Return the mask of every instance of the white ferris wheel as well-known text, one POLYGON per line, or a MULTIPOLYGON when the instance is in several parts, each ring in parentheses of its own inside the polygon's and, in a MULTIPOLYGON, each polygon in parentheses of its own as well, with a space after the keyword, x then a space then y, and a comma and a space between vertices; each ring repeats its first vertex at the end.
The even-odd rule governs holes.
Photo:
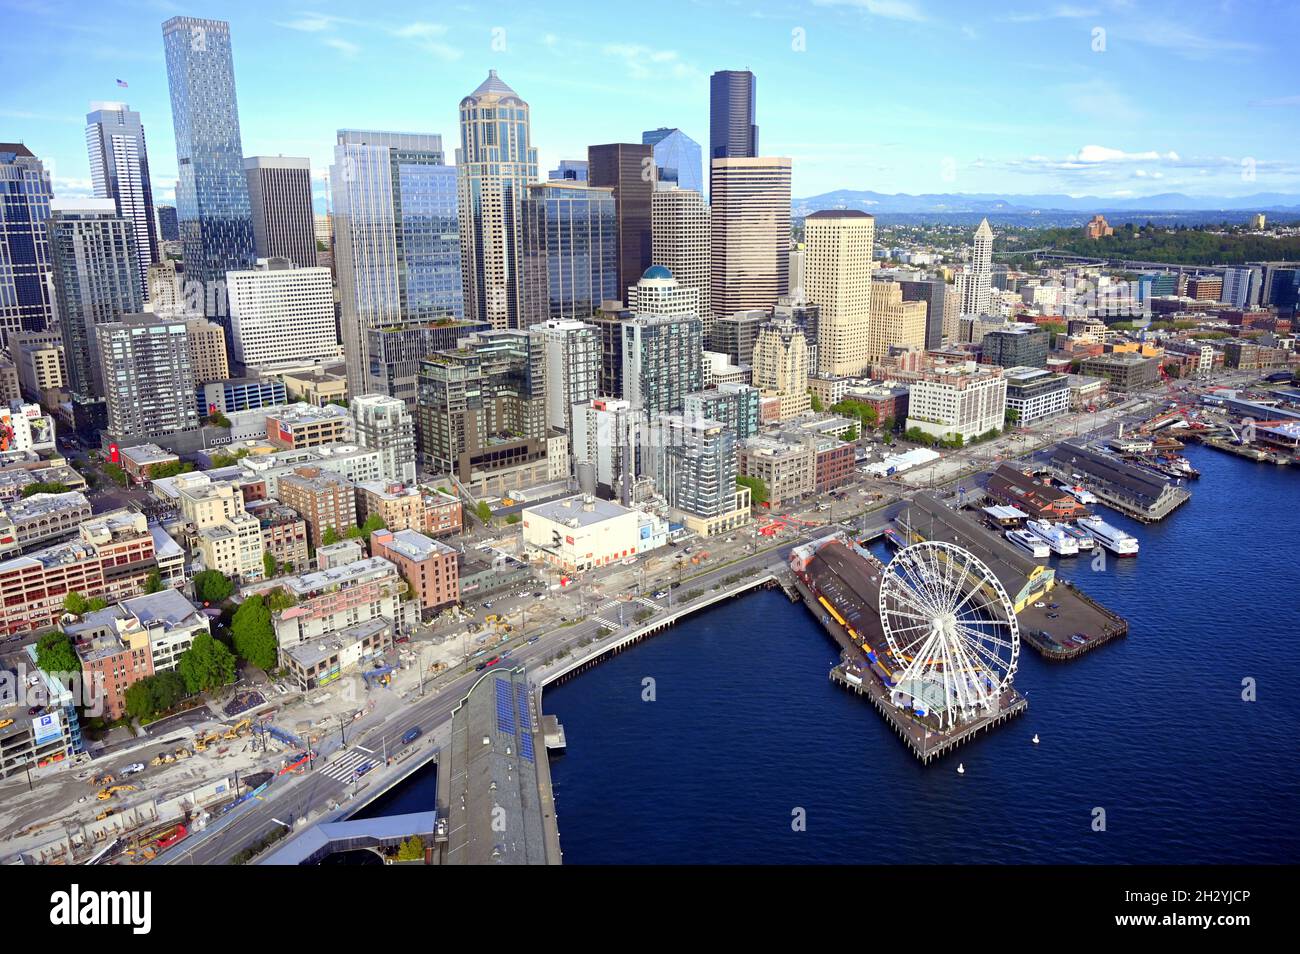
POLYGON ((1016 617, 1007 593, 992 571, 969 551, 945 542, 927 541, 902 549, 888 565, 882 578, 879 597, 879 614, 889 648, 901 670, 895 677, 894 703, 937 718, 941 728, 948 728, 998 711, 1000 696, 1011 687, 1019 654, 1019 633, 1016 617))

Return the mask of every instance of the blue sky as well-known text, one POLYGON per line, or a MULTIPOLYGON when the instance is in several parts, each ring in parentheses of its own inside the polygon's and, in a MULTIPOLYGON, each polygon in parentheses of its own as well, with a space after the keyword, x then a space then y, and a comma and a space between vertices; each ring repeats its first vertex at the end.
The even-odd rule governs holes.
POLYGON ((588 143, 639 140, 642 129, 675 125, 707 145, 708 75, 717 68, 752 68, 757 74, 761 152, 793 157, 796 197, 847 187, 885 192, 1058 192, 1122 197, 1176 191, 1198 194, 1300 193, 1300 76, 1293 67, 1300 6, 1292 2, 1002 1, 996 4, 903 0, 644 0, 640 2, 342 3, 337 0, 177 3, 165 0, 1 0, 0 60, 7 66, 0 101, 0 140, 20 140, 52 163, 57 195, 89 192, 83 126, 90 99, 124 100, 144 115, 156 195, 168 202, 176 169, 160 24, 175 13, 228 19, 232 27, 244 153, 308 155, 323 182, 336 128, 351 127, 441 132, 451 161, 458 103, 494 67, 532 106, 532 132, 544 175, 560 158, 584 158, 588 143))

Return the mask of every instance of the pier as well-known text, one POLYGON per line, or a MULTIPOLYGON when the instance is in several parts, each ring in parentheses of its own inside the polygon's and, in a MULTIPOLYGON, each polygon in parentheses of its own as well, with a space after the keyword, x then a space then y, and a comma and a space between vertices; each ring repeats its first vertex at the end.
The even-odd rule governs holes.
POLYGON ((1191 498, 1190 492, 1153 471, 1084 445, 1065 442, 1055 448, 1046 465, 1048 470, 1064 482, 1081 485, 1108 506, 1142 523, 1153 523, 1162 520, 1191 498))

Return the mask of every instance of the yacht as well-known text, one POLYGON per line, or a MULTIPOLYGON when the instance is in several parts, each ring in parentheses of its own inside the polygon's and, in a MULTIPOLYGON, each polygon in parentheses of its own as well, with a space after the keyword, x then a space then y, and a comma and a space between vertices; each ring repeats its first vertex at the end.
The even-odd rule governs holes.
POLYGON ((1100 544, 1115 555, 1121 557, 1136 556, 1139 550, 1139 542, 1135 537, 1097 517, 1085 517, 1078 521, 1079 526, 1091 535, 1100 544))
POLYGON ((1051 551, 1061 556, 1076 555, 1080 551, 1077 542, 1062 526, 1048 521, 1036 521, 1032 520, 1026 522, 1026 529, 1047 543, 1051 551))
POLYGON ((1050 554, 1050 549, 1046 543, 1034 534, 1024 530, 1015 529, 1007 531, 1005 535, 1007 539, 1015 548, 1024 552, 1034 558, 1047 558, 1050 554))
POLYGON ((1072 486, 1064 483, 1061 488, 1067 493, 1073 497, 1080 503, 1086 506, 1098 503, 1098 498, 1091 492, 1079 485, 1072 486))

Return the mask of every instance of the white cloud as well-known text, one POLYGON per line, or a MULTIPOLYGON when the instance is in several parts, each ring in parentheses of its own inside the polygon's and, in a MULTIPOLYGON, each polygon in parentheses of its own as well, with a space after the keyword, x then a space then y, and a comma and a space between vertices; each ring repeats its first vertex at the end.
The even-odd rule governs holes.
POLYGON ((854 8, 871 15, 883 18, 913 22, 923 22, 928 18, 917 5, 907 0, 813 0, 816 6, 841 6, 854 8))
POLYGON ((667 77, 682 79, 693 79, 702 77, 703 73, 697 68, 681 60, 679 52, 672 50, 658 50, 638 44, 606 44, 601 51, 606 55, 623 61, 631 77, 635 79, 661 79, 667 77))
POLYGON ((359 53, 360 47, 354 42, 337 37, 329 37, 322 40, 325 45, 338 51, 348 58, 353 58, 359 53))
POLYGON ((1162 159, 1173 162, 1180 161, 1177 153, 1172 151, 1162 154, 1156 151, 1150 151, 1130 153, 1121 150, 1098 145, 1085 145, 1074 155, 1070 157, 1070 161, 1085 163, 1128 162, 1158 160, 1162 159))

